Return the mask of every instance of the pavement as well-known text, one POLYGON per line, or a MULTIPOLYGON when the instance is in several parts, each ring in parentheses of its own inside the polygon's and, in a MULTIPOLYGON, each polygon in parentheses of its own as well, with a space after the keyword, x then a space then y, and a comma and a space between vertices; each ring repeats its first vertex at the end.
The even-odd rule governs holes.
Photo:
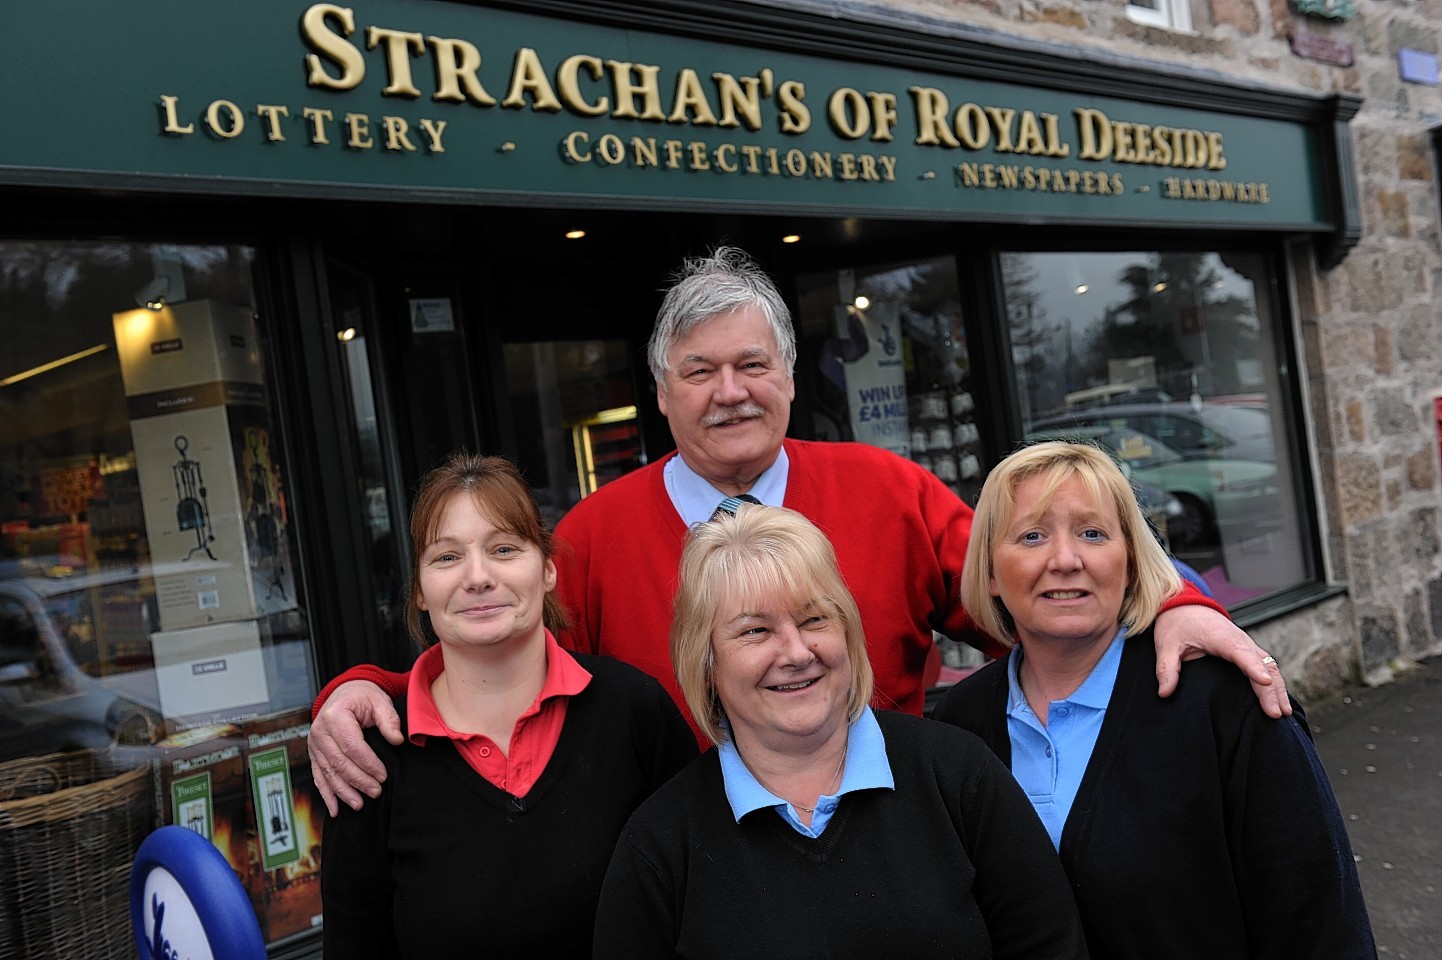
POLYGON ((1347 824, 1380 957, 1399 960, 1435 960, 1442 957, 1442 767, 1442 656, 1423 661, 1382 686, 1349 688, 1325 701, 1306 705, 1318 751, 1327 770, 1347 824))

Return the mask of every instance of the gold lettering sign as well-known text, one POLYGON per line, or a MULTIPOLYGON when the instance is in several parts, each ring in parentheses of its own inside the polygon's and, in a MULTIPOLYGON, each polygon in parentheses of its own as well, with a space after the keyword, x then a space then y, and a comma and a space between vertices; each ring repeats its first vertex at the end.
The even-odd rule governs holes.
POLYGON ((218 142, 258 142, 281 149, 291 143, 421 157, 445 155, 447 125, 464 111, 507 111, 564 116, 574 121, 556 146, 563 162, 595 168, 882 184, 905 178, 932 180, 949 169, 953 189, 1067 194, 1113 202, 1127 194, 1153 191, 1163 200, 1269 204, 1269 184, 1225 177, 1228 161, 1221 131, 1161 123, 1145 115, 1120 117, 1091 105, 1052 112, 987 101, 939 85, 918 83, 896 91, 849 86, 812 91, 801 78, 781 76, 770 65, 734 73, 607 57, 604 50, 564 51, 553 59, 534 46, 484 50, 476 38, 432 35, 400 24, 363 23, 351 6, 315 2, 299 18, 304 75, 315 103, 252 103, 221 97, 192 104, 171 93, 159 95, 159 132, 175 140, 201 135, 218 142), (887 148, 899 139, 938 157, 936 170, 902 171, 903 160, 887 148), (355 93, 368 86, 378 98, 405 101, 409 109, 366 109, 355 93), (800 145, 819 121, 839 145, 831 148, 800 145), (795 147, 750 142, 747 135, 765 132, 797 140, 795 147), (630 133, 587 129, 587 121, 639 125, 630 133), (1153 168, 1161 178, 1137 183, 1136 168, 1153 168))
POLYGON ((1225 202, 1251 204, 1270 204, 1270 185, 1266 182, 1246 182, 1201 178, 1167 177, 1162 182, 1162 198, 1171 199, 1210 202, 1225 202))
POLYGON ((879 154, 791 149, 725 142, 715 145, 699 140, 688 141, 637 136, 626 138, 608 133, 593 140, 585 130, 574 130, 562 140, 563 155, 572 163, 611 167, 628 165, 634 168, 703 171, 712 170, 732 174, 870 182, 895 182, 897 157, 879 154))
MULTIPOLYGON (((289 106, 281 104, 256 104, 248 111, 228 100, 220 99, 211 102, 199 113, 203 127, 220 140, 230 140, 240 137, 246 132, 248 115, 258 117, 267 143, 287 142, 285 121, 296 120, 309 143, 322 146, 329 145, 333 133, 348 147, 359 150, 378 148, 401 153, 425 152, 431 154, 444 153, 443 138, 448 121, 422 117, 414 122, 398 116, 345 112, 338 122, 332 110, 306 105, 293 113, 289 106)), ((181 121, 183 105, 177 95, 161 95, 162 133, 177 137, 192 135, 197 129, 195 120, 181 121)))
POLYGON ((1221 134, 1195 129, 1182 129, 1111 120, 1103 111, 1092 108, 1077 108, 1075 112, 1080 144, 1078 158, 1086 160, 1111 160, 1116 162, 1217 170, 1225 169, 1226 165, 1221 134))

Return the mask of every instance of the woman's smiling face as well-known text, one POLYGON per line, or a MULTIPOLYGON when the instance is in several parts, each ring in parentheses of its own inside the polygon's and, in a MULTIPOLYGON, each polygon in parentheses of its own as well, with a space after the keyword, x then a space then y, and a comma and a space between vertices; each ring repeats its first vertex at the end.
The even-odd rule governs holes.
POLYGON ((737 745, 760 741, 779 749, 792 742, 821 742, 846 723, 851 672, 845 631, 838 616, 815 601, 789 603, 767 598, 756 602, 736 601, 721 604, 713 621, 714 685, 737 745))
POLYGON ((1100 503, 1093 499, 1082 480, 1074 475, 1058 486, 1045 506, 1040 501, 1048 479, 1038 474, 1020 483, 1015 489, 1015 507, 1010 524, 999 533, 992 552, 991 595, 1001 600, 1014 621, 1017 635, 1023 644, 1047 640, 1083 641, 1111 638, 1115 633, 1128 582, 1128 555, 1123 529, 1114 504, 1105 496, 1100 503))
POLYGON ((432 628, 443 644, 474 648, 496 647, 514 640, 543 641, 544 631, 542 619, 545 594, 556 585, 556 568, 537 545, 501 529, 485 515, 469 492, 456 492, 449 497, 419 563, 416 600, 419 607, 429 613, 432 628))

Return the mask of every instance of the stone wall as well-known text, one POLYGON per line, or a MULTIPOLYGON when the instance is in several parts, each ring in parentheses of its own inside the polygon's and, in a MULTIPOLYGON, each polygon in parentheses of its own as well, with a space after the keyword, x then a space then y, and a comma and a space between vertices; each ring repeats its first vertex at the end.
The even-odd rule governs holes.
POLYGON ((1313 699, 1356 677, 1379 683, 1421 656, 1442 653, 1442 483, 1432 399, 1442 393, 1442 307, 1433 297, 1442 280, 1438 192, 1430 129, 1442 121, 1440 89, 1399 79, 1397 51, 1404 47, 1436 54, 1442 1, 1355 0, 1356 17, 1343 23, 1299 15, 1288 0, 1192 0, 1193 33, 1184 34, 1132 23, 1121 0, 755 0, 773 6, 800 7, 847 19, 892 23, 933 35, 953 33, 1007 45, 1043 44, 1062 55, 1227 78, 1237 84, 1322 93, 1346 91, 1365 97, 1352 126, 1363 223, 1362 240, 1336 268, 1323 272, 1307 245, 1291 251, 1291 271, 1315 473, 1328 579, 1346 587, 1346 594, 1254 627, 1259 642, 1276 652, 1293 687, 1313 699), (1294 55, 1287 39, 1296 30, 1353 46, 1353 66, 1330 66, 1294 55))

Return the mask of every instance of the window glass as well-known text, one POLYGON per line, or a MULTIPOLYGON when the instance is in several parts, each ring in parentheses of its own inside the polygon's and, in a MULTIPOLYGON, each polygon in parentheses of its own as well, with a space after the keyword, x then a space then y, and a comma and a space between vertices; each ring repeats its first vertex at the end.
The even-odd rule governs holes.
POLYGON ((314 684, 309 625, 300 593, 291 492, 254 300, 251 249, 239 247, 0 241, 0 338, 6 345, 0 364, 0 851, 24 849, 34 854, 6 862, 6 884, 32 891, 24 905, 0 896, 0 955, 61 956, 79 942, 94 956, 133 955, 128 912, 128 866, 141 839, 159 823, 179 822, 207 836, 225 853, 249 892, 269 942, 309 929, 320 914, 317 876, 321 816, 311 806, 304 742, 314 684), (52 906, 67 902, 86 904, 83 912, 59 914, 52 906), (71 829, 64 811, 85 810, 71 829), (73 803, 50 802, 63 789, 73 803))
POLYGON ((506 373, 519 457, 546 519, 552 524, 575 504, 602 485, 646 463, 639 424, 635 381, 626 341, 621 339, 519 342, 504 344, 506 373))
POLYGON ((1198 569, 1221 601, 1232 606, 1297 584, 1310 577, 1306 537, 1297 505, 1283 364, 1276 352, 1275 312, 1265 258, 1251 254, 1118 252, 1114 253, 1014 253, 1002 255, 1009 335, 1026 439, 1077 438, 1102 445, 1118 456, 1176 556, 1198 569))
MULTIPOLYGON (((799 354, 798 388, 808 390, 814 435, 819 439, 862 442, 886 448, 923 466, 969 503, 975 503, 983 475, 981 444, 955 261, 950 256, 879 265, 850 266, 797 278, 799 354)), ((929 682, 951 684, 982 659, 978 651, 937 634, 936 674, 928 673, 929 682)))
POLYGON ((815 367, 799 380, 811 384, 814 435, 821 439, 858 441, 889 449, 924 466, 961 496, 973 503, 981 481, 980 443, 955 265, 950 256, 897 264, 839 269, 798 278, 799 323, 802 357, 815 367))
POLYGON ((378 409, 377 391, 372 379, 373 351, 367 332, 375 329, 375 297, 371 277, 334 259, 327 263, 327 286, 341 361, 341 370, 350 403, 355 448, 359 458, 357 482, 364 498, 365 524, 374 621, 382 637, 381 663, 408 666, 413 660, 417 649, 405 626, 405 594, 410 546, 404 533, 397 539, 396 530, 405 531, 404 508, 393 505, 378 409))

